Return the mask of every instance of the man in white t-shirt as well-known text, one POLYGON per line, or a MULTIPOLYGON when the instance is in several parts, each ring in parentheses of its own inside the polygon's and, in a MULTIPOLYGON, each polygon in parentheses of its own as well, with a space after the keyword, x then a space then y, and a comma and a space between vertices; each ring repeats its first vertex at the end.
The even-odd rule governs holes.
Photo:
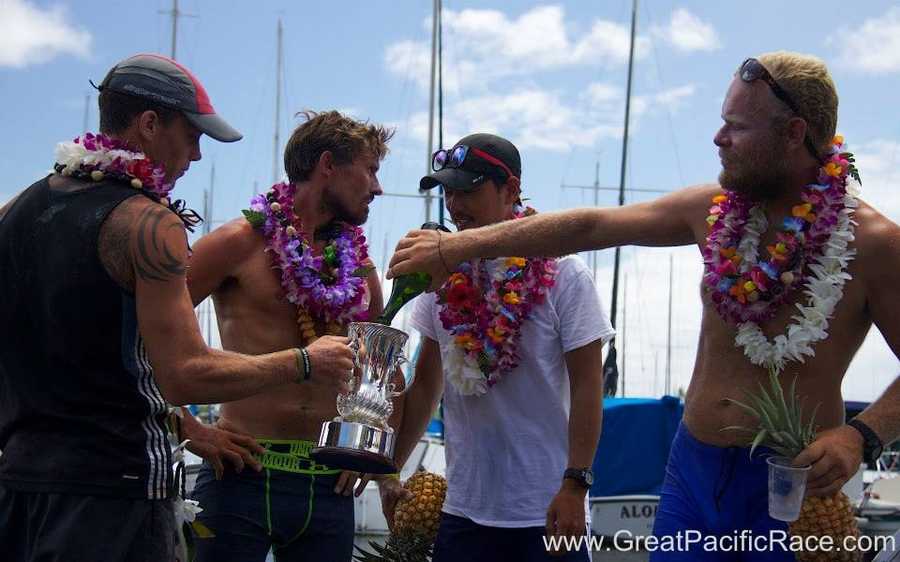
MULTIPOLYGON (((602 346, 614 333, 599 301, 589 270, 577 255, 556 259, 502 258, 461 263, 442 290, 419 297, 413 310, 412 322, 423 338, 413 383, 405 394, 403 419, 397 433, 396 460, 402 465, 425 429, 437 403, 443 394, 448 487, 433 562, 492 561, 590 560, 586 544, 551 559, 547 539, 585 536, 588 522, 587 495, 593 476, 590 470, 599 436, 602 416, 602 346)), ((508 140, 489 134, 473 134, 462 139, 450 150, 435 153, 432 174, 421 180, 422 189, 444 186, 447 208, 460 230, 510 220, 525 213, 520 200, 521 163, 517 149, 508 140)), ((397 479, 380 482, 384 512, 390 522, 397 499, 404 495, 397 479)))

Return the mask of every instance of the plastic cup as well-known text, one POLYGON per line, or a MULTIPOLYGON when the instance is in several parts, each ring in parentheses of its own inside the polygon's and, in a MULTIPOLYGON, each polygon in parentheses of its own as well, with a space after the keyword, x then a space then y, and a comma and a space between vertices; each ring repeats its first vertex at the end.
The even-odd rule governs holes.
POLYGON ((786 522, 793 522, 799 518, 806 487, 808 473, 811 467, 791 467, 791 459, 784 457, 768 457, 767 461, 768 465, 768 507, 769 515, 774 519, 786 522))

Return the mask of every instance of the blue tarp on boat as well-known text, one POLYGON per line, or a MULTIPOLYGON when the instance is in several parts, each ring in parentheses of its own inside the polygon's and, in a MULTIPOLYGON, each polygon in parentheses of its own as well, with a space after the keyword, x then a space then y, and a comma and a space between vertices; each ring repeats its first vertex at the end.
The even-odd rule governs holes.
POLYGON ((671 443, 683 412, 683 405, 678 398, 667 396, 660 399, 626 398, 604 398, 602 433, 593 463, 594 483, 590 491, 590 496, 605 496, 635 494, 658 494, 662 484, 671 443))

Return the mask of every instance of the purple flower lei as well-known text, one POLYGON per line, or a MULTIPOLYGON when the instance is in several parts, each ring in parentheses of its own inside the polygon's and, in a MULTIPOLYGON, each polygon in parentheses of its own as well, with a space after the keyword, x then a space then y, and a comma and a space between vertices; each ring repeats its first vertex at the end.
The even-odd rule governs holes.
POLYGON ((764 321, 774 317, 779 307, 786 302, 797 289, 804 286, 808 277, 807 267, 823 250, 845 206, 848 177, 859 178, 852 154, 843 150, 843 138, 836 137, 829 157, 819 170, 817 183, 804 186, 800 203, 792 208, 791 216, 785 219, 777 236, 776 244, 766 247, 770 258, 757 260, 757 255, 741 255, 749 236, 759 236, 746 230, 755 203, 741 194, 727 191, 715 197, 707 218, 710 228, 703 254, 705 266, 704 284, 720 317, 733 324, 764 321))
POLYGON ((325 323, 344 325, 352 321, 364 320, 367 316, 367 307, 364 302, 368 257, 366 240, 360 227, 342 223, 338 235, 325 248, 322 255, 314 255, 310 244, 301 237, 299 220, 294 213, 295 185, 288 183, 277 183, 267 193, 254 196, 244 215, 253 226, 261 229, 266 241, 266 251, 271 252, 274 265, 281 271, 281 283, 288 301, 297 306, 301 321, 308 315, 325 323))

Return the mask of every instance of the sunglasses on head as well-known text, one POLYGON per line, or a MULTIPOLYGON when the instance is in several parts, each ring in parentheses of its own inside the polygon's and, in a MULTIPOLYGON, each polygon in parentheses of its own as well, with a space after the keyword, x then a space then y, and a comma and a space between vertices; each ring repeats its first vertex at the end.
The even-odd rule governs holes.
POLYGON ((498 167, 506 173, 507 178, 516 177, 509 167, 500 160, 477 148, 471 147, 464 145, 458 145, 450 150, 442 149, 435 152, 432 158, 432 169, 436 172, 446 168, 460 168, 470 154, 475 156, 494 166, 498 167))
MULTIPOLYGON (((755 58, 752 57, 745 60, 742 64, 739 71, 740 78, 745 82, 749 83, 758 80, 762 80, 768 85, 775 96, 784 103, 799 117, 806 120, 800 111, 797 105, 787 92, 779 85, 762 63, 755 58)), ((804 143, 809 152, 818 161, 822 161, 807 133, 804 137, 804 143)))

